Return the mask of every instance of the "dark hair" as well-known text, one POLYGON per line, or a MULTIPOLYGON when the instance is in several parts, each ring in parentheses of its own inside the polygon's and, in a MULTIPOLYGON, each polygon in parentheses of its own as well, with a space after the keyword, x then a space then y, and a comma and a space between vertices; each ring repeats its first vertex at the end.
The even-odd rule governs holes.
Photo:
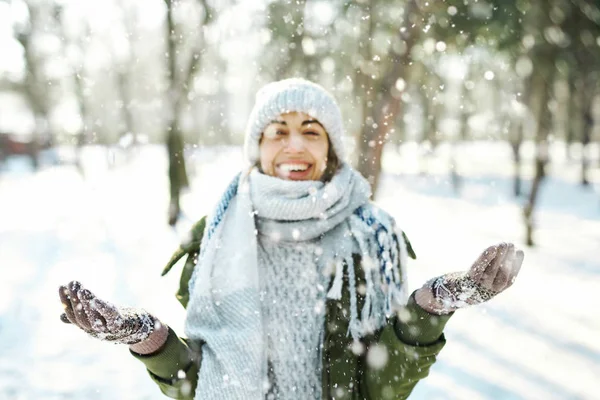
POLYGON ((339 168, 340 164, 338 157, 334 150, 328 135, 327 137, 328 141, 328 148, 327 161, 326 168, 321 179, 323 182, 327 182, 331 180, 334 176, 339 168))

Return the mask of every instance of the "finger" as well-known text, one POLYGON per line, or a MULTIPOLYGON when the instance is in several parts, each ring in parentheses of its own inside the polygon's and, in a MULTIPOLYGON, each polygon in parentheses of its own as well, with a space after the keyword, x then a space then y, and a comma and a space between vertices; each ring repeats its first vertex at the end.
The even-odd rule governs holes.
POLYGON ((105 318, 96 310, 90 304, 94 301, 95 297, 90 291, 86 289, 82 289, 78 294, 79 299, 87 316, 90 323, 91 329, 97 332, 107 332, 106 322, 105 318))
POLYGON ((518 250, 515 255, 515 258, 513 262, 513 267, 511 272, 509 276, 508 282, 506 288, 511 287, 514 282, 520 271, 524 258, 524 253, 522 250, 518 250))
POLYGON ((122 322, 122 318, 118 310, 115 306, 96 297, 90 302, 90 306, 98 312, 105 320, 108 331, 113 332, 121 326, 122 322))
POLYGON ((489 267, 484 271, 482 279, 480 283, 484 288, 491 289, 494 281, 498 272, 506 257, 509 253, 511 248, 514 249, 514 245, 505 243, 501 243, 498 247, 498 252, 493 262, 491 262, 489 267))
POLYGON ((60 315, 60 319, 63 323, 70 324, 71 324, 71 322, 68 318, 66 314, 67 313, 63 313, 60 315))
MULTIPOLYGON (((59 288, 59 296, 64 309, 65 313, 63 314, 70 323, 77 324, 77 320, 74 313, 70 299, 69 290, 66 286, 62 285, 59 288)), ((63 319, 62 316, 61 314, 61 319, 63 319)))
POLYGON ((478 258, 473 264, 469 271, 469 275, 476 283, 480 280, 484 272, 496 255, 497 253, 497 246, 494 245, 487 248, 478 258))
POLYGON ((476 273, 471 276, 474 281, 479 284, 482 285, 487 277, 488 277, 495 263, 503 256, 505 249, 505 242, 497 245, 491 246, 494 250, 490 252, 487 258, 488 262, 479 266, 476 273))
POLYGON ((77 281, 72 281, 68 286, 69 292, 69 296, 76 320, 78 325, 83 329, 87 331, 91 331, 91 327, 88 318, 78 297, 78 293, 82 288, 81 284, 77 281))
POLYGON ((508 252, 497 273, 492 285, 492 290, 498 293, 504 290, 508 282, 508 280, 513 269, 513 264, 515 257, 514 245, 508 252))

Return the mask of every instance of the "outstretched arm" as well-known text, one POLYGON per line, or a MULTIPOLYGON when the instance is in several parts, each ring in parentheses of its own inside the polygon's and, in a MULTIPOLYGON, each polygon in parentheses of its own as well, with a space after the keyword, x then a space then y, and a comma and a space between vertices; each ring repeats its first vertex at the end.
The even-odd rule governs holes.
POLYGON ((94 338, 115 343, 128 345, 132 355, 144 363, 152 379, 156 382, 163 393, 170 397, 180 399, 192 399, 195 391, 200 362, 200 345, 181 339, 166 325, 144 310, 131 308, 119 307, 100 299, 76 281, 59 287, 59 295, 65 312, 60 316, 62 321, 76 326, 94 338))
MULTIPOLYGON (((367 379, 370 387, 375 390, 392 386, 395 398, 404 399, 408 397, 418 382, 427 376, 438 355, 445 343, 443 329, 454 312, 460 308, 485 302, 502 292, 513 284, 520 270, 524 256, 523 252, 515 249, 513 244, 502 243, 488 248, 479 257, 468 271, 448 274, 432 279, 413 293, 407 304, 381 333, 377 344, 386 346, 390 361, 380 370, 369 368, 367 379)), ((376 397, 382 397, 386 393, 371 393, 376 397)))

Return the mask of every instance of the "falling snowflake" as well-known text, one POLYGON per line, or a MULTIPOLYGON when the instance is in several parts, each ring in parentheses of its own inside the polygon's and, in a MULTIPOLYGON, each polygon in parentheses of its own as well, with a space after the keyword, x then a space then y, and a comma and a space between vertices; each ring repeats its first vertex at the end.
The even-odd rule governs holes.
POLYGON ((367 353, 367 364, 372 368, 376 370, 384 368, 388 361, 389 356, 387 348, 383 345, 377 344, 371 347, 370 347, 367 353))

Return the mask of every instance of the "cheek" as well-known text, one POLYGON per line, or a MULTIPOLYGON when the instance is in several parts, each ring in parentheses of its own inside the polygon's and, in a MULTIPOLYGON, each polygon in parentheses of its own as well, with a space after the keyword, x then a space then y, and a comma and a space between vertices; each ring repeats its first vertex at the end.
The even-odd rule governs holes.
POLYGON ((272 172, 273 168, 273 163, 275 156, 277 152, 271 144, 263 142, 259 147, 260 151, 260 161, 261 169, 266 173, 272 172))
POLYGON ((316 161, 315 166, 313 180, 319 180, 323 174, 325 170, 327 165, 328 145, 327 141, 323 142, 315 143, 311 146, 311 154, 314 160, 316 161))
POLYGON ((326 164, 326 160, 328 152, 328 144, 329 143, 325 142, 323 143, 319 143, 315 148, 313 152, 314 156, 318 160, 319 164, 326 164))

